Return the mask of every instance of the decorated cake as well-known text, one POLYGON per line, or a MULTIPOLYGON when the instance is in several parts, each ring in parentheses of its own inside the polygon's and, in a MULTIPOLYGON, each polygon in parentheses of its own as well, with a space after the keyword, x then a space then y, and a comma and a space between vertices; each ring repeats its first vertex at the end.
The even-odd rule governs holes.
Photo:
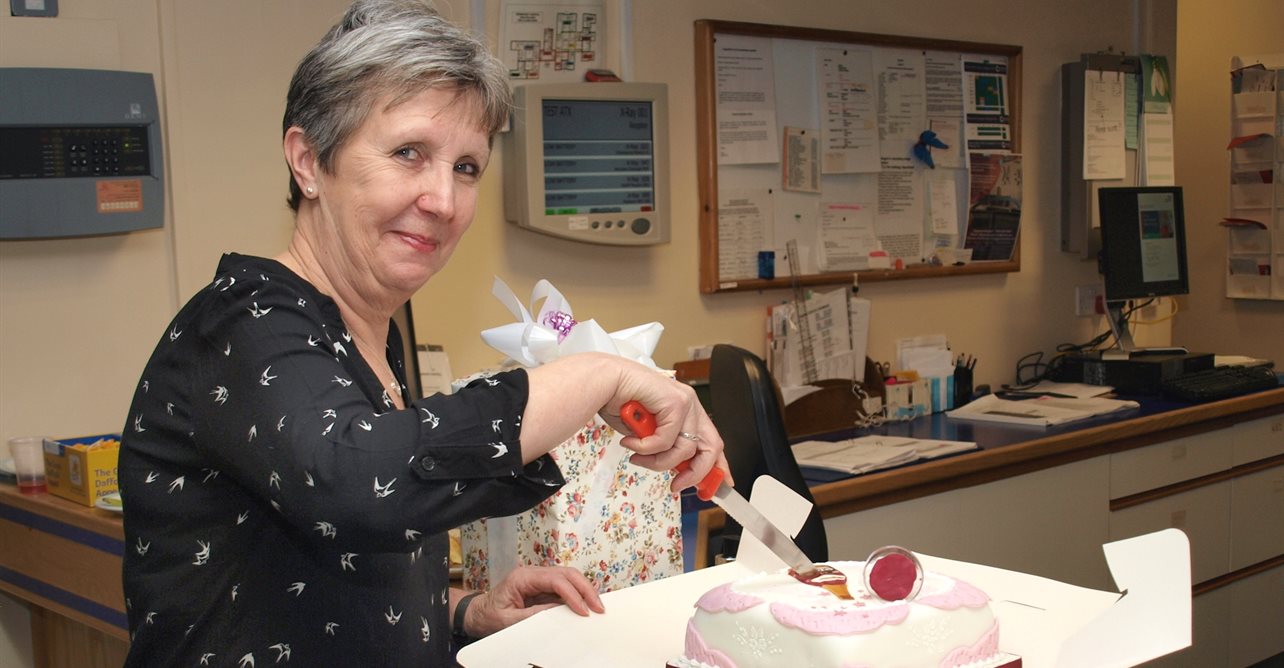
MULTIPOLYGON (((670 664, 679 668, 748 668, 790 666, 833 668, 972 668, 1020 665, 1019 659, 998 651, 999 628, 986 594, 970 584, 938 573, 917 571, 911 585, 888 597, 888 590, 876 584, 849 582, 850 599, 840 598, 824 588, 807 584, 785 569, 774 573, 761 573, 716 587, 701 596, 687 625, 684 656, 670 664)), ((846 574, 864 573, 867 562, 849 561, 829 564, 846 574)))

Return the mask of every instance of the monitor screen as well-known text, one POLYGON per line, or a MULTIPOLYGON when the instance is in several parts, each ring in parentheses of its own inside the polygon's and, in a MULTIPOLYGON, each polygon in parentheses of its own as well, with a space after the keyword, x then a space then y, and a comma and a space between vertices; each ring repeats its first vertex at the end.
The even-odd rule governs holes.
POLYGON ((667 91, 666 84, 627 82, 596 83, 527 83, 514 90, 515 108, 511 130, 504 139, 504 206, 506 218, 520 227, 558 237, 582 242, 615 245, 651 245, 669 242, 669 205, 667 91))
POLYGON ((562 99, 544 99, 542 103, 543 131, 544 199, 546 215, 571 215, 587 213, 650 212, 655 208, 652 106, 651 101, 562 99))
POLYGON ((1102 244, 1100 263, 1106 301, 1113 301, 1185 294, 1189 292, 1182 192, 1179 186, 1103 188, 1098 190, 1102 244))

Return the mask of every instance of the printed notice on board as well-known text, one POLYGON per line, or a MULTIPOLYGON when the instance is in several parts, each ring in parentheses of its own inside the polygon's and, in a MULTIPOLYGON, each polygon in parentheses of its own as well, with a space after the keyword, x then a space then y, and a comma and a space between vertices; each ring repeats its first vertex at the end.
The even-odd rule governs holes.
POLYGON ((867 207, 854 203, 825 203, 821 208, 819 238, 819 270, 824 271, 857 271, 871 268, 870 257, 872 252, 882 250, 874 231, 872 211, 867 207))
POLYGON ((994 152, 1012 150, 1008 81, 1008 66, 1005 58, 993 57, 968 56, 963 58, 965 97, 967 150, 994 152))
POLYGON ((785 126, 785 133, 782 165, 782 185, 785 190, 816 193, 820 192, 819 138, 817 131, 785 126))
POLYGON ((768 223, 772 215, 771 197, 768 189, 738 189, 725 191, 720 194, 718 205, 718 238, 719 282, 753 279, 758 278, 758 252, 771 248, 771 240, 767 238, 768 223))
POLYGON ((733 35, 720 35, 716 41, 715 54, 715 73, 717 89, 718 165, 774 163, 779 161, 780 146, 777 137, 774 92, 774 71, 771 39, 733 35))
POLYGON ((1084 99, 1083 180, 1121 179, 1125 178, 1125 82, 1123 73, 1084 70, 1084 99))
POLYGON ((850 173, 875 172, 879 170, 878 122, 872 67, 872 52, 866 49, 848 48, 818 48, 816 52, 823 137, 823 152, 822 169, 824 173, 850 173))
POLYGON ((1022 201, 1022 160, 1020 155, 972 153, 970 157, 972 179, 970 197, 969 217, 963 248, 972 250, 972 260, 977 261, 1007 261, 1012 259, 1018 238, 1022 201))

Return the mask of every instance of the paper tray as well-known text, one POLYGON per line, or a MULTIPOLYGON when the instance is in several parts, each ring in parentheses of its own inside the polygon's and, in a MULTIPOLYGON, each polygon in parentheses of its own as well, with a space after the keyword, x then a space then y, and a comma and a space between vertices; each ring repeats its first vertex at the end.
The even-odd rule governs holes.
MULTIPOLYGON (((1188 540, 1182 532, 1171 529, 1103 546, 1116 582, 1127 595, 1087 589, 1027 574, 919 554, 925 568, 970 582, 989 594, 1001 629, 1000 649, 1022 657, 1025 668, 1102 668, 1132 666, 1189 646, 1191 635, 1191 590, 1188 540)), ((462 649, 457 660, 466 668, 599 668, 606 658, 614 668, 659 668, 682 654, 685 625, 699 596, 716 585, 750 574, 750 569, 738 563, 730 563, 603 595, 607 613, 582 619, 564 607, 549 610, 462 649)))

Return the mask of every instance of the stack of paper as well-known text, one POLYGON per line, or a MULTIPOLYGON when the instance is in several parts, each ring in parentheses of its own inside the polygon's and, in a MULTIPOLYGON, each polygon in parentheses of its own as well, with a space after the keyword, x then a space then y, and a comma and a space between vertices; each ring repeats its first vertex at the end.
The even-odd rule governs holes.
POLYGON ((871 435, 837 442, 813 441, 803 441, 792 446, 795 458, 800 466, 828 469, 853 474, 861 474, 901 465, 914 461, 933 458, 978 448, 974 442, 948 441, 871 435))
POLYGON ((1139 408, 1138 402, 1095 397, 1089 398, 1060 398, 1047 396, 1021 401, 1004 400, 992 395, 986 395, 960 408, 947 412, 950 418, 1040 426, 1056 425, 1123 410, 1139 408))

